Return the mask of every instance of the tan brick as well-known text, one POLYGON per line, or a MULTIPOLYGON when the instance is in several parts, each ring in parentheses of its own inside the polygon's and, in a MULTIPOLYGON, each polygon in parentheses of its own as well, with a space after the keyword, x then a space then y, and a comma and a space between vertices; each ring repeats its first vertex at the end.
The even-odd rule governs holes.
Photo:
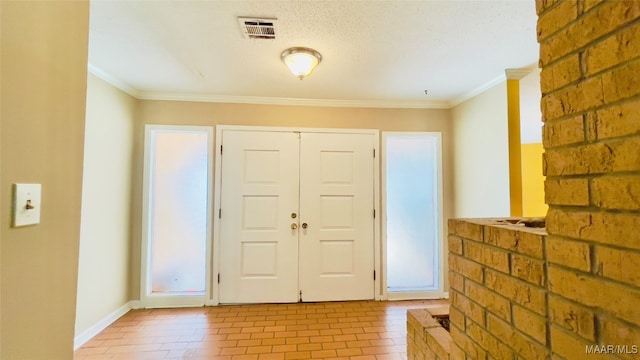
POLYGON ((465 354, 463 350, 459 346, 452 342, 451 349, 449 360, 465 360, 465 354))
POLYGON ((546 344, 546 334, 547 330, 546 323, 546 318, 517 305, 512 305, 513 319, 513 323, 517 329, 531 337, 543 345, 546 344))
POLYGON ((603 244, 609 244, 627 248, 640 249, 640 230, 640 217, 634 214, 616 213, 608 213, 604 212, 594 213, 583 211, 566 211, 554 208, 550 208, 547 214, 546 221, 546 229, 549 234, 574 238, 578 239, 598 241, 603 244))
POLYGON ((452 307, 450 307, 449 311, 449 315, 450 323, 453 324, 463 330, 465 329, 465 318, 464 313, 463 313, 452 307))
POLYGON ((640 23, 635 25, 625 28, 606 39, 598 43, 594 46, 587 48, 584 54, 586 73, 588 75, 592 75, 601 71, 633 59, 640 56, 640 23))
POLYGON ((513 353, 503 342, 475 323, 471 322, 467 324, 467 329, 466 333, 484 349, 490 354, 497 359, 513 359, 513 353))
POLYGON ((591 187, 591 193, 593 204, 601 208, 609 209, 628 210, 640 210, 640 176, 621 176, 617 177, 611 176, 596 178, 592 180, 591 187))
POLYGON ((520 256, 514 254, 511 258, 511 274, 514 276, 537 285, 542 286, 545 284, 544 265, 542 261, 536 261, 526 257, 520 256))
MULTIPOLYGON (((540 81, 541 93, 544 95, 552 91, 556 88, 554 84, 554 74, 553 67, 549 66, 541 70, 540 75, 540 81)), ((579 67, 578 70, 579 73, 579 67)))
POLYGON ((610 282, 602 281, 602 278, 597 278, 579 273, 561 269, 552 265, 548 267, 549 285, 549 290, 554 293, 589 307, 598 307, 611 314, 632 323, 640 325, 640 290, 621 286, 610 282))
POLYGON ((586 346, 594 344, 578 338, 558 327, 552 325, 550 331, 551 335, 552 351, 566 359, 583 359, 610 360, 612 355, 594 354, 586 354, 586 346))
POLYGON ((579 48, 579 44, 573 39, 572 29, 574 25, 570 25, 570 27, 559 32, 539 42, 540 44, 540 51, 539 66, 544 68, 565 55, 575 52, 579 48))
POLYGON ((577 1, 562 1, 551 11, 549 11, 539 17, 537 25, 537 31, 538 41, 544 39, 569 23, 575 20, 578 14, 577 1))
POLYGON ((582 78, 579 56, 578 54, 567 57, 568 58, 561 60, 552 66, 551 68, 553 75, 553 89, 559 89, 565 86, 573 83, 582 78))
POLYGON ((469 359, 478 360, 486 360, 486 351, 480 346, 476 343, 468 336, 466 331, 462 331, 453 325, 451 328, 451 334, 453 342, 462 349, 469 359))
POLYGON ((545 122, 581 112, 604 104, 603 82, 603 78, 597 77, 579 83, 575 85, 569 86, 557 92, 545 95, 541 98, 541 105, 543 117, 543 121, 545 122))
POLYGON ((640 328, 627 326, 620 322, 610 318, 606 318, 601 321, 602 335, 602 340, 604 344, 608 344, 626 346, 620 355, 623 358, 637 360, 640 353, 640 328))
POLYGON ((614 172, 633 171, 640 171, 640 137, 635 138, 624 139, 575 147, 559 149, 547 149, 544 154, 545 163, 547 176, 559 176, 593 174, 598 174, 614 172))
POLYGON ((461 219, 450 219, 448 222, 448 229, 450 234, 455 235, 462 238, 469 239, 481 242, 483 241, 483 234, 482 225, 474 223, 469 220, 461 219))
POLYGON ((543 144, 546 149, 558 146, 572 144, 580 143, 585 141, 584 128, 584 120, 582 115, 571 118, 551 123, 545 123, 543 127, 543 144))
POLYGON ((550 320, 554 323, 579 335, 587 340, 595 341, 595 317, 594 313, 583 307, 555 295, 551 295, 549 298, 550 320))
POLYGON ((558 179, 556 178, 551 179, 547 178, 544 183, 545 193, 545 203, 551 205, 588 206, 590 201, 589 196, 589 182, 587 178, 558 179))
POLYGON ((537 0, 535 1, 536 5, 536 12, 539 16, 540 15, 555 4, 557 0, 537 0))
POLYGON ((449 235, 451 236, 448 236, 448 247, 449 251, 457 254, 462 255, 462 239, 458 237, 449 235))
POLYGON ((637 83, 640 83, 640 60, 629 63, 622 67, 603 74, 602 79, 604 91, 604 98, 607 103, 631 97, 640 94, 640 88, 637 83))
POLYGON ((587 117, 589 132, 589 140, 597 140, 630 135, 640 133, 640 101, 634 101, 628 103, 620 104, 599 110, 587 117))
POLYGON ((529 284, 512 277, 498 273, 492 270, 487 270, 485 283, 487 287, 493 290, 500 295, 512 300, 519 304, 528 308, 540 314, 546 314, 546 302, 544 290, 534 285, 529 284))
POLYGON ((588 244, 563 238, 554 236, 549 236, 547 239, 547 258, 549 262, 573 268, 587 272, 591 270, 591 257, 590 248, 588 244))
POLYGON ((465 277, 473 280, 480 283, 483 282, 483 267, 479 264, 456 255, 449 253, 449 270, 457 273, 465 277))
POLYGON ((508 253, 504 251, 498 250, 485 245, 471 242, 464 242, 464 249, 466 258, 470 259, 500 271, 508 273, 509 271, 509 266, 508 253))
POLYGON ((597 250, 598 274, 605 277, 640 287, 640 272, 638 271, 640 268, 640 253, 627 250, 622 250, 604 247, 598 247, 597 250))
POLYGON ((480 305, 472 301, 465 296, 457 292, 453 291, 450 294, 452 307, 458 310, 463 313, 470 319, 479 323, 484 323, 485 312, 480 305))
POLYGON ((606 0, 583 0, 579 1, 579 5, 581 5, 580 13, 582 14, 590 10, 596 6, 604 2, 606 0))
POLYGON ((451 271, 448 273, 449 279, 449 284, 450 288, 463 292, 464 290, 464 280, 463 276, 457 273, 451 271))
POLYGON ((640 16, 640 2, 634 1, 607 1, 582 16, 566 28, 547 38, 541 42, 540 55, 540 63, 544 66, 560 58, 577 50, 595 40, 636 19, 640 16))
POLYGON ((407 312, 407 324, 420 332, 423 328, 424 329, 435 327, 441 327, 439 323, 435 320, 427 310, 423 309, 408 309, 407 312))
POLYGON ((545 359, 547 352, 544 346, 531 340, 505 322, 493 316, 487 316, 487 330, 497 338, 507 342, 510 347, 520 356, 524 357, 526 359, 545 359))
POLYGON ((427 330, 427 342, 428 346, 436 355, 438 359, 448 360, 451 347, 452 339, 448 331, 441 327, 436 328, 431 328, 427 330))
POLYGON ((493 245, 508 250, 513 251, 537 258, 541 259, 543 251, 542 250, 543 235, 522 231, 518 231, 502 226, 485 226, 485 243, 493 245))
POLYGON ((507 321, 511 321, 511 310, 509 301, 505 298, 479 285, 472 282, 466 282, 465 287, 465 293, 467 297, 486 308, 486 310, 494 314, 507 321))

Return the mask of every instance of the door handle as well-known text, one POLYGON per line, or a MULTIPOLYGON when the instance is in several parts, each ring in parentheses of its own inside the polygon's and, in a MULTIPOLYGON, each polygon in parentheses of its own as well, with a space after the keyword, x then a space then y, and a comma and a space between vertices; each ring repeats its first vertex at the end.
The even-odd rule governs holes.
POLYGON ((307 229, 308 225, 306 222, 305 223, 301 223, 303 224, 301 225, 303 229, 307 229))
POLYGON ((291 226, 290 226, 292 230, 293 230, 297 229, 298 225, 296 223, 292 223, 291 226))

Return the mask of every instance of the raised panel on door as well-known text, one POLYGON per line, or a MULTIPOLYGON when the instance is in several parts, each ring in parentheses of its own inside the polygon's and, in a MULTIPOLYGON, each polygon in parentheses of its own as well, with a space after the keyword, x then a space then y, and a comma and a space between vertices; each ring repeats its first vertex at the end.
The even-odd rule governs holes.
POLYGON ((220 220, 220 303, 298 302, 298 232, 290 227, 297 219, 291 219, 291 214, 298 212, 299 186, 299 150, 297 134, 288 132, 261 132, 224 130, 222 140, 223 149, 222 162, 222 185, 221 202, 222 216, 220 220))
POLYGON ((307 227, 300 230, 300 286, 303 301, 320 301, 372 299, 374 295, 374 220, 373 216, 374 202, 374 166, 373 151, 374 137, 370 134, 353 134, 303 133, 301 141, 300 170, 300 222, 307 227))

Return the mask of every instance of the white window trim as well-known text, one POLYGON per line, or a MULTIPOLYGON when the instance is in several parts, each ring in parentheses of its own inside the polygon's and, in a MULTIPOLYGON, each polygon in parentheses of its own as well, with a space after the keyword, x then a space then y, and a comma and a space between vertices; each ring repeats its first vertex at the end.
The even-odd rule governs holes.
POLYGON ((213 161, 213 156, 208 156, 207 205, 207 216, 205 272, 205 293, 200 295, 194 295, 189 293, 155 294, 150 294, 149 264, 150 266, 149 255, 150 200, 149 195, 151 183, 152 163, 151 134, 157 131, 180 132, 207 132, 207 151, 210 155, 213 150, 213 127, 207 126, 156 125, 145 125, 143 185, 142 214, 141 255, 140 278, 140 302, 137 307, 147 308, 164 307, 176 307, 203 306, 210 297, 210 287, 211 261, 212 205, 213 183, 212 179, 213 161))
POLYGON ((392 300, 429 299, 448 298, 448 292, 443 291, 445 282, 444 263, 445 259, 444 254, 445 245, 444 240, 443 184, 442 141, 442 132, 406 132, 382 131, 381 158, 382 162, 381 171, 382 190, 381 199, 381 207, 382 211, 380 216, 381 226, 382 252, 383 271, 382 276, 382 299, 392 300), (386 173, 387 167, 386 150, 387 138, 391 136, 428 136, 435 137, 436 141, 437 179, 437 211, 439 219, 436 223, 438 227, 437 231, 438 247, 438 289, 431 291, 409 292, 389 292, 388 289, 386 261, 387 251, 387 236, 386 221, 387 217, 386 208, 386 173))

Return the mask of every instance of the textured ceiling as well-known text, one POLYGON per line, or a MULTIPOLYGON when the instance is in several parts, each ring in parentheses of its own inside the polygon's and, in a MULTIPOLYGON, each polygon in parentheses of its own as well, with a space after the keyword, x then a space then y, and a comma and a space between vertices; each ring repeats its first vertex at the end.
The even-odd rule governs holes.
POLYGON ((91 2, 89 61, 93 71, 141 98, 173 99, 278 101, 284 99, 305 99, 393 105, 412 107, 448 107, 503 76, 505 69, 534 68, 538 58, 535 5, 533 0, 459 1, 197 1, 95 1, 91 2), (323 55, 322 62, 311 76, 301 81, 291 75, 280 59, 280 52, 292 46, 312 47, 323 55), (239 16, 277 18, 276 40, 249 40, 244 38, 235 19, 239 16))

